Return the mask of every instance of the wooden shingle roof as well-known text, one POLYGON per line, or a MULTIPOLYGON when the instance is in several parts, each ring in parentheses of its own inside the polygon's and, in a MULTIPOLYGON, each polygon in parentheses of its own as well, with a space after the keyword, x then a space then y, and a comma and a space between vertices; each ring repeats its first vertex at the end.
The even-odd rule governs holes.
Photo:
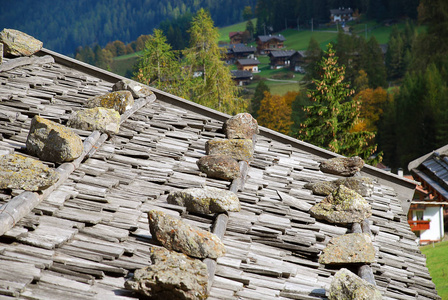
MULTIPOLYGON (((149 248, 154 242, 149 231, 147 212, 154 209, 178 216, 187 222, 208 230, 213 230, 216 216, 187 213, 183 207, 168 204, 165 199, 170 191, 192 187, 208 186, 229 189, 231 182, 203 177, 196 165, 196 160, 205 155, 204 145, 209 139, 224 137, 220 127, 229 116, 154 89, 155 96, 146 102, 136 101, 143 104, 123 122, 119 133, 96 143, 94 149, 68 177, 21 220, 15 220, 15 226, 0 237, 0 300, 15 297, 30 299, 134 299, 139 297, 124 289, 124 282, 136 269, 150 265, 149 248)), ((324 174, 319 169, 319 162, 338 155, 261 127, 256 141, 254 159, 250 164, 246 181, 237 192, 242 208, 241 212, 230 214, 223 239, 227 252, 225 256, 217 259, 209 299, 325 299, 328 287, 336 270, 317 263, 317 257, 332 237, 346 233, 348 228, 328 224, 314 219, 305 208, 323 199, 304 188, 306 182, 337 179, 335 175, 324 174), (284 197, 292 197, 304 205, 292 206, 284 197)), ((8 153, 26 153, 24 148, 31 118, 37 114, 64 124, 72 111, 81 109, 87 98, 110 91, 113 84, 123 78, 44 49, 38 55, 50 54, 56 62, 42 60, 0 72, 0 155, 8 153)), ((407 200, 412 198, 414 183, 371 167, 363 167, 364 174, 376 180, 373 196, 365 198, 372 204, 373 215, 370 219, 374 245, 377 251, 376 261, 372 266, 376 282, 385 299, 440 299, 425 265, 426 259, 420 252, 406 220, 407 200)), ((0 211, 24 191, 18 190, 0 190, 0 211)), ((93 133, 76 130, 85 139, 93 133)))

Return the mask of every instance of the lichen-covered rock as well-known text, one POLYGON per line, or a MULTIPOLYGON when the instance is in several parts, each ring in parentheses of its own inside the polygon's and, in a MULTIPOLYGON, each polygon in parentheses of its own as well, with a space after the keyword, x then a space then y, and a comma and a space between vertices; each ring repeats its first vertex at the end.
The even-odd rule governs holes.
POLYGON ((192 226, 186 223, 181 220, 169 215, 166 215, 162 212, 153 210, 148 213, 149 225, 150 231, 153 237, 169 250, 179 251, 189 256, 197 258, 216 258, 224 255, 225 251, 224 245, 216 235, 204 230, 192 226))
POLYGON ((45 165, 40 161, 17 154, 10 154, 8 155, 0 156, 0 189, 21 189, 29 191, 36 191, 43 190, 54 184, 59 179, 59 174, 52 169, 45 165))
POLYGON ((144 85, 129 79, 125 79, 116 83, 112 88, 113 91, 124 91, 126 90, 131 92, 133 97, 136 98, 144 98, 152 94, 154 94, 153 93, 148 86, 144 85))
POLYGON ((368 177, 351 177, 347 178, 339 179, 332 181, 322 181, 311 183, 307 183, 304 187, 313 191, 313 194, 326 196, 330 194, 333 190, 337 188, 338 186, 343 185, 353 190, 359 194, 364 197, 370 197, 373 192, 373 180, 368 177))
POLYGON ((345 158, 340 157, 329 159, 325 161, 320 164, 320 170, 323 172, 337 175, 346 176, 351 176, 358 172, 362 169, 364 165, 364 161, 360 157, 356 156, 357 157, 345 158))
POLYGON ((382 299, 380 291, 373 285, 362 279, 347 269, 343 268, 335 274, 330 286, 329 295, 329 300, 378 300, 382 299))
POLYGON ((134 99, 130 91, 117 91, 93 97, 87 100, 86 105, 87 108, 101 107, 115 110, 119 112, 119 114, 123 114, 127 110, 131 108, 134 104, 134 99))
POLYGON ((171 192, 167 199, 168 203, 186 207, 187 211, 205 214, 220 213, 227 211, 240 211, 241 208, 239 200, 236 194, 230 191, 211 187, 207 187, 203 188, 192 188, 171 192))
POLYGON ((225 122, 223 126, 223 129, 228 139, 252 139, 253 135, 259 133, 258 125, 257 120, 253 118, 251 114, 247 113, 241 113, 232 117, 225 122))
POLYGON ((229 156, 239 161, 252 161, 253 157, 254 150, 253 141, 249 139, 214 139, 206 142, 205 149, 207 155, 224 155, 229 156))
POLYGON ((110 134, 119 132, 120 124, 120 115, 117 111, 113 109, 109 109, 101 107, 96 107, 94 108, 81 110, 73 113, 70 118, 67 124, 70 127, 88 131, 92 131, 97 130, 101 132, 110 134))
POLYGON ((206 173, 207 177, 226 180, 232 180, 240 176, 240 168, 238 162, 230 156, 220 155, 207 155, 202 157, 197 161, 197 165, 202 173, 206 173))
POLYGON ((332 238, 325 248, 319 258, 319 263, 324 264, 340 264, 363 263, 372 263, 375 259, 375 251, 370 235, 363 233, 352 233, 332 238))
POLYGON ((325 220, 331 223, 340 224, 349 224, 357 222, 361 222, 365 219, 371 216, 371 206, 363 197, 354 191, 342 185, 341 185, 319 203, 313 206, 310 210, 311 215, 315 217, 316 219, 325 220))
POLYGON ((199 260, 191 258, 183 254, 154 246, 151 250, 151 259, 152 265, 135 271, 133 278, 125 282, 125 288, 135 291, 142 295, 155 299, 185 300, 190 299, 192 300, 207 299, 208 274, 206 264, 199 260))
POLYGON ((39 116, 35 116, 32 120, 26 143, 26 147, 29 154, 36 156, 43 160, 53 162, 60 163, 68 161, 72 161, 81 155, 83 151, 83 144, 81 138, 69 128, 55 122, 43 118, 39 116))
POLYGON ((4 53, 5 57, 30 56, 42 49, 43 43, 35 38, 24 33, 20 31, 12 29, 8 29, 4 28, 0 33, 0 43, 4 43, 4 53))

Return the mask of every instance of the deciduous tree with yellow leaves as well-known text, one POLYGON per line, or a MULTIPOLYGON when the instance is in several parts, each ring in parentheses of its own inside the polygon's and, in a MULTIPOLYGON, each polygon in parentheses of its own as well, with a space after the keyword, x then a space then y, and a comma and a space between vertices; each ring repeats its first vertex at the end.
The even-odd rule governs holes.
POLYGON ((294 122, 291 120, 292 108, 292 103, 296 98, 299 93, 297 92, 289 92, 283 96, 277 95, 273 95, 266 91, 264 93, 264 97, 261 102, 257 120, 260 125, 285 134, 289 134, 291 126, 294 122))

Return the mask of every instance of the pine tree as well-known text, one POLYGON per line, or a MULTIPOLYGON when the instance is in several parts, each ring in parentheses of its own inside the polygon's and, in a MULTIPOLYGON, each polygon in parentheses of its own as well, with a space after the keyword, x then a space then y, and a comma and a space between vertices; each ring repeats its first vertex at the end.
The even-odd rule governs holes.
POLYGON ((371 157, 376 150, 376 145, 372 144, 375 134, 363 131, 359 132, 353 132, 352 129, 358 118, 360 111, 360 103, 350 98, 354 93, 354 89, 350 89, 349 83, 343 82, 345 74, 345 66, 338 66, 338 60, 330 43, 324 56, 319 64, 322 73, 319 79, 315 79, 315 89, 308 90, 308 96, 314 103, 314 105, 305 107, 307 118, 301 125, 301 129, 299 132, 299 138, 303 140, 346 156, 359 156, 368 161, 372 162, 371 157))
POLYGON ((312 36, 311 38, 308 47, 306 51, 306 60, 307 64, 305 68, 305 75, 304 79, 307 81, 311 81, 313 78, 317 78, 319 74, 317 73, 319 72, 317 63, 321 60, 323 53, 322 49, 321 49, 319 44, 312 36))

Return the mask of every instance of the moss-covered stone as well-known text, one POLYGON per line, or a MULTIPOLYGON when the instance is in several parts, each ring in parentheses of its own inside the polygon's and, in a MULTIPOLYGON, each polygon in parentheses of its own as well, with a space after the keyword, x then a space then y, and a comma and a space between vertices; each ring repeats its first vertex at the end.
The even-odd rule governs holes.
POLYGON ((0 33, 0 43, 4 43, 4 53, 5 57, 26 56, 30 56, 35 53, 41 50, 43 46, 43 43, 35 38, 20 31, 12 29, 8 29, 4 28, 0 33))
POLYGON ((228 139, 252 139, 254 135, 259 133, 258 125, 257 120, 253 118, 251 114, 247 113, 241 113, 232 117, 225 122, 223 126, 223 129, 228 139))
POLYGON ((339 175, 344 176, 351 176, 358 172, 362 169, 364 165, 364 161, 360 157, 356 156, 357 157, 352 157, 348 158, 344 157, 333 158, 325 161, 320 164, 320 168, 322 172, 339 175))
POLYGON ((18 154, 10 154, 8 155, 0 156, 0 189, 21 189, 29 191, 37 191, 46 189, 55 183, 59 179, 59 174, 52 169, 45 165, 40 161, 18 154))
POLYGON ((109 109, 101 107, 96 107, 94 108, 81 110, 73 113, 70 118, 67 124, 70 127, 88 131, 92 131, 97 130, 101 132, 110 134, 119 132, 120 124, 120 115, 117 111, 113 109, 109 109))
POLYGON ((248 139, 212 139, 214 140, 207 141, 205 146, 206 154, 209 155, 224 155, 229 156, 239 161, 251 161, 253 158, 254 148, 252 140, 248 139))
POLYGON ((156 210, 152 210, 148 214, 150 232, 155 239, 163 245, 167 249, 181 252, 189 256, 197 258, 217 258, 225 254, 225 246, 218 237, 214 234, 187 224, 181 220, 156 210))
POLYGON ((372 195, 373 189, 373 180, 368 177, 351 177, 347 178, 339 179, 332 181, 322 181, 310 183, 305 184, 305 188, 313 190, 313 194, 326 196, 328 195, 339 186, 343 185, 350 189, 351 189, 358 193, 364 197, 368 197, 372 195))
POLYGON ((125 282, 125 288, 134 291, 151 299, 156 299, 185 300, 189 299, 193 300, 207 299, 208 279, 207 265, 200 260, 190 258, 184 254, 157 247, 152 247, 151 252, 151 265, 141 269, 137 269, 134 273, 133 278, 125 282))
POLYGON ((126 110, 131 108, 134 104, 134 99, 130 91, 117 91, 93 97, 87 100, 86 105, 87 108, 103 107, 104 108, 113 109, 119 112, 119 114, 123 114, 126 110))
POLYGON ((232 180, 240 176, 240 168, 238 162, 230 156, 220 155, 207 155, 200 158, 197 162, 199 169, 207 175, 207 177, 226 180, 232 180))
POLYGON ((310 209, 310 213, 317 219, 325 220, 331 223, 340 224, 349 224, 357 222, 361 222, 365 219, 371 216, 371 208, 368 202, 360 195, 354 191, 342 185, 338 186, 332 193, 310 209))
POLYGON ((381 292, 373 285, 369 283, 347 269, 343 268, 335 274, 330 287, 328 299, 333 300, 378 300, 382 299, 381 292))
POLYGON ((52 162, 60 163, 68 161, 72 161, 77 158, 82 154, 84 148, 81 138, 69 128, 55 122, 43 118, 39 116, 35 116, 32 120, 26 143, 26 147, 29 154, 39 157, 40 159, 52 162))
POLYGON ((375 250, 371 240, 370 235, 363 233, 352 233, 332 238, 325 248, 319 258, 319 263, 328 265, 329 264, 347 264, 372 263, 375 259, 375 250))
POLYGON ((175 191, 170 193, 167 199, 168 203, 186 207, 187 211, 206 214, 216 213, 220 213, 228 211, 240 211, 241 208, 239 200, 236 194, 230 191, 209 187, 203 188, 192 188, 179 191, 175 191))

